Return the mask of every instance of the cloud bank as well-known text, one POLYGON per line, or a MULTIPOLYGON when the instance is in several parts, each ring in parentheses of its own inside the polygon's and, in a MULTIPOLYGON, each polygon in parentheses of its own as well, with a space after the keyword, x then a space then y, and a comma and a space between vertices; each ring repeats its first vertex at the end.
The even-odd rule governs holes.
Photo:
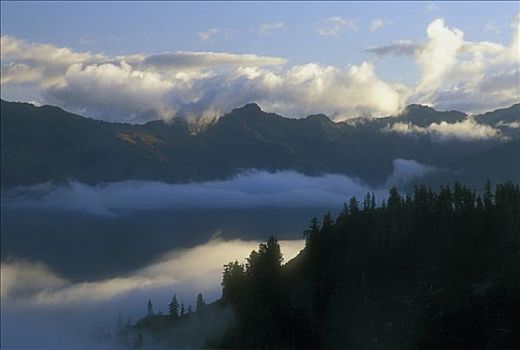
POLYGON ((399 122, 387 125, 383 130, 385 132, 391 132, 400 134, 413 136, 426 135, 434 142, 442 143, 454 140, 466 141, 485 140, 495 139, 496 140, 504 140, 508 139, 502 133, 500 129, 484 124, 477 123, 473 118, 469 117, 462 121, 454 123, 449 123, 445 121, 438 123, 431 123, 428 127, 423 127, 410 123, 399 122))
POLYGON ((475 42, 466 40, 463 33, 460 29, 448 27, 442 18, 435 19, 427 27, 427 40, 420 42, 415 42, 408 40, 402 40, 389 45, 368 48, 367 51, 375 54, 380 57, 391 55, 396 56, 409 56, 413 58, 421 70, 420 78, 408 97, 407 102, 426 104, 442 110, 456 109, 471 113, 479 113, 489 110, 512 105, 520 100, 519 68, 520 62, 519 32, 520 12, 513 17, 510 26, 511 34, 509 46, 487 41, 475 42))
MULTIPOLYGON (((285 58, 223 52, 190 52, 184 51, 149 54, 140 53, 111 57, 101 53, 81 52, 48 44, 34 43, 6 35, 1 37, 2 77, 2 97, 53 104, 91 117, 113 121, 141 123, 158 118, 168 119, 178 116, 214 118, 248 102, 256 102, 265 110, 291 117, 301 117, 315 113, 326 113, 338 121, 362 115, 384 116, 397 114, 408 103, 422 103, 441 109, 459 109, 466 112, 475 113, 511 105, 520 99, 519 74, 520 53, 518 28, 520 15, 516 14, 511 23, 511 38, 509 46, 486 41, 480 42, 468 41, 460 29, 449 27, 442 18, 435 19, 427 26, 425 40, 418 42, 403 39, 394 43, 365 49, 379 57, 390 55, 412 57, 422 72, 413 87, 381 79, 373 62, 366 61, 341 67, 314 63, 292 65, 285 58)), ((350 18, 332 17, 316 25, 315 29, 321 36, 338 37, 346 31, 358 30, 357 21, 350 18)), ((259 25, 258 34, 266 35, 283 27, 283 22, 270 22, 259 25)), ((199 34, 201 40, 208 40, 224 31, 218 27, 199 34)), ((370 27, 375 31, 388 22, 376 17, 370 27)))
MULTIPOLYGON (((122 215, 139 210, 210 208, 288 207, 292 208, 319 207, 338 208, 353 196, 360 198, 370 191, 374 191, 379 199, 386 197, 387 188, 372 188, 360 181, 343 175, 329 174, 318 177, 311 177, 292 171, 286 171, 271 173, 264 171, 248 171, 228 180, 183 184, 173 184, 149 181, 124 181, 92 186, 73 181, 65 186, 45 184, 29 187, 22 187, 7 191, 2 198, 2 206, 13 208, 51 209, 83 212, 95 215, 122 215)), ((433 171, 432 167, 410 160, 396 159, 393 164, 394 169, 387 182, 389 186, 400 185, 404 182, 423 175, 427 171, 433 171)))
MULTIPOLYGON (((201 291, 212 292, 218 291, 221 277, 221 267, 230 261, 237 260, 244 262, 249 253, 258 246, 260 242, 239 240, 225 241, 217 239, 195 247, 167 253, 154 263, 143 268, 122 276, 101 280, 73 283, 53 272, 42 263, 23 261, 7 261, 1 263, 1 293, 2 303, 10 304, 18 302, 42 305, 64 305, 85 304, 103 302, 133 292, 154 289, 175 289, 175 285, 193 292, 201 291)), ((280 241, 285 260, 290 260, 304 247, 304 240, 280 241)), ((213 295, 214 299, 220 295, 213 295)))
MULTIPOLYGON (((302 117, 315 112, 325 112, 340 119, 363 114, 388 115, 400 110, 404 103, 403 92, 407 89, 401 84, 388 83, 378 77, 372 64, 365 62, 359 65, 351 65, 343 69, 311 63, 286 67, 287 62, 284 58, 252 55, 208 52, 180 52, 151 55, 134 55, 110 57, 88 53, 75 53, 68 49, 47 45, 30 43, 13 37, 2 36, 2 86, 9 91, 13 86, 24 84, 24 93, 34 92, 30 99, 59 105, 67 109, 105 120, 137 123, 160 117, 168 120, 176 115, 211 118, 220 116, 235 107, 254 101, 261 105, 264 109, 292 117, 302 117)), ((262 29, 267 32, 278 28, 280 23, 270 24, 262 29)))
MULTIPOLYGON (((0 266, 2 317, 2 348, 61 349, 111 349, 111 343, 96 343, 91 334, 93 330, 107 332, 116 330, 118 312, 124 317, 123 322, 130 318, 134 321, 145 316, 145 302, 152 298, 155 311, 167 312, 167 304, 174 293, 180 301, 195 308, 195 297, 199 291, 203 293, 207 302, 211 302, 221 296, 220 284, 223 264, 236 260, 243 262, 252 250, 257 248, 259 242, 236 240, 231 241, 213 240, 205 244, 186 249, 169 252, 153 263, 125 275, 102 280, 74 283, 56 274, 42 263, 23 261, 2 261, 0 266), (29 330, 31 336, 27 337, 29 330)), ((292 241, 279 241, 286 262, 297 255, 304 245, 303 239, 292 241)))

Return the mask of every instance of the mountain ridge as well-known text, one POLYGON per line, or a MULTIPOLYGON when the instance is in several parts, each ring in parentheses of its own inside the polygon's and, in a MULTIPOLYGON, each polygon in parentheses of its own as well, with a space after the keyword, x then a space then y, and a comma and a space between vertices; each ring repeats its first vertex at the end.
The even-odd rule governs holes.
MULTIPOLYGON (((39 107, 26 103, 1 101, 1 185, 2 189, 51 181, 63 182, 70 178, 91 184, 131 179, 176 182, 203 181, 228 178, 243 169, 260 169, 269 171, 294 170, 313 176, 329 173, 336 173, 354 177, 373 185, 382 185, 392 171, 392 161, 398 158, 410 159, 439 168, 458 169, 461 161, 472 155, 478 158, 479 152, 488 152, 486 157, 492 160, 493 149, 504 142, 497 140, 453 141, 437 144, 425 137, 413 138, 381 131, 386 123, 399 121, 397 116, 368 121, 361 128, 345 122, 335 122, 323 114, 310 115, 301 119, 286 118, 277 114, 264 112, 254 103, 233 110, 194 134, 187 121, 177 119, 169 122, 159 120, 141 124, 114 123, 89 118, 67 112, 58 107, 46 105, 39 107)), ((407 119, 425 122, 446 116, 455 121, 466 115, 461 112, 438 112, 428 107, 411 106, 407 112, 407 119), (417 110, 426 110, 427 114, 413 113, 417 110)), ((518 174, 513 166, 516 155, 514 151, 504 162, 506 170, 497 172, 496 180, 511 180, 502 178, 518 174)), ((504 120, 514 120, 519 104, 498 112, 504 120)), ((474 178, 475 184, 479 186, 481 178, 474 178)))

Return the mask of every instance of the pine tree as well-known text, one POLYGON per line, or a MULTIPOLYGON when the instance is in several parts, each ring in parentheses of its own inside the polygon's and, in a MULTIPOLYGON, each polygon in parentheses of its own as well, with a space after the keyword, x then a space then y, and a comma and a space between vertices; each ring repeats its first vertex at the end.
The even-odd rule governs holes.
POLYGON ((151 299, 149 299, 147 303, 147 314, 148 316, 152 316, 154 315, 153 306, 151 299))
POLYGON ((203 313, 205 308, 206 304, 203 297, 202 293, 200 293, 197 295, 196 302, 196 313, 199 314, 203 313))
POLYGON ((175 294, 168 305, 169 314, 171 318, 175 319, 178 318, 179 314, 179 304, 177 300, 176 296, 175 294))

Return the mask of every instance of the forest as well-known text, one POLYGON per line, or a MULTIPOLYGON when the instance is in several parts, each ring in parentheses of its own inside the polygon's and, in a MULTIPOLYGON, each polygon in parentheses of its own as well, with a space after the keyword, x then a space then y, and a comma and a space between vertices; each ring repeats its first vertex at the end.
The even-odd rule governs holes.
POLYGON ((206 348, 317 349, 511 349, 520 347, 520 189, 517 184, 505 183, 492 187, 488 181, 483 191, 478 192, 460 184, 441 187, 437 191, 418 185, 411 193, 402 194, 395 188, 390 189, 387 199, 380 202, 370 192, 361 200, 350 198, 337 218, 328 213, 320 220, 314 218, 305 232, 306 246, 297 257, 284 264, 280 247, 275 237, 271 237, 250 254, 245 263, 235 261, 225 265, 223 270, 221 299, 207 305, 199 294, 195 313, 187 310, 173 297, 167 315, 154 314, 149 300, 149 314, 135 324, 119 329, 119 339, 124 343, 138 348, 156 344, 171 346, 194 346, 206 348))

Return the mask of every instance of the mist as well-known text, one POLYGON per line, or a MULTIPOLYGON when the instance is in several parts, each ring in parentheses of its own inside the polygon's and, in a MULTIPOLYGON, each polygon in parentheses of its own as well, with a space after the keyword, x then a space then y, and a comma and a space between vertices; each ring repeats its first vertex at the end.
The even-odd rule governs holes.
MULTIPOLYGON (((174 293, 185 306, 194 305, 196 295, 201 291, 208 303, 221 297, 220 285, 223 265, 234 260, 243 261, 258 244, 272 234, 279 238, 286 262, 303 248, 302 232, 313 215, 319 217, 329 210, 336 214, 353 195, 361 199, 368 192, 374 192, 379 201, 385 199, 389 186, 404 186, 436 170, 432 167, 412 160, 397 159, 393 162, 394 170, 382 187, 373 188, 358 179, 336 174, 311 177, 293 171, 271 172, 256 170, 243 172, 228 180, 181 184, 144 181, 124 181, 91 186, 72 180, 66 185, 44 184, 7 190, 2 193, 2 260, 1 264, 2 348, 69 349, 106 349, 107 343, 95 341, 115 331, 120 313, 124 322, 133 322, 145 316, 147 299, 151 299, 156 312, 167 313, 167 305, 174 293)), ((219 324, 226 324, 227 320, 214 321, 219 324)))
MULTIPOLYGON (((220 284, 223 264, 236 260, 244 262, 249 253, 258 246, 259 241, 248 241, 236 240, 231 241, 213 240, 205 244, 188 249, 176 250, 165 254, 152 264, 118 277, 96 281, 74 283, 57 274, 42 263, 19 260, 2 262, 1 266, 2 340, 2 348, 81 349, 105 348, 106 344, 98 344, 94 343, 96 333, 116 330, 119 313, 125 323, 129 319, 134 322, 146 315, 146 300, 151 299, 154 305, 155 312, 167 313, 167 305, 174 293, 187 306, 194 306, 197 293, 202 292, 207 302, 211 302, 221 297, 220 284)), ((286 261, 296 256, 304 245, 303 239, 292 241, 279 241, 286 261)))
POLYGON ((142 210, 209 208, 306 207, 339 207, 353 196, 361 198, 368 192, 374 192, 379 199, 384 198, 389 186, 402 186, 412 180, 434 171, 433 167, 421 164, 413 160, 396 159, 393 163, 393 172, 389 177, 385 185, 379 188, 372 188, 361 180, 343 175, 335 174, 327 174, 317 177, 307 176, 294 171, 269 172, 258 170, 252 170, 240 173, 231 179, 198 183, 177 184, 149 181, 122 181, 91 186, 72 180, 67 185, 55 185, 48 183, 30 187, 20 187, 6 192, 2 199, 2 205, 14 208, 28 208, 76 211, 105 216, 123 215, 142 210))

